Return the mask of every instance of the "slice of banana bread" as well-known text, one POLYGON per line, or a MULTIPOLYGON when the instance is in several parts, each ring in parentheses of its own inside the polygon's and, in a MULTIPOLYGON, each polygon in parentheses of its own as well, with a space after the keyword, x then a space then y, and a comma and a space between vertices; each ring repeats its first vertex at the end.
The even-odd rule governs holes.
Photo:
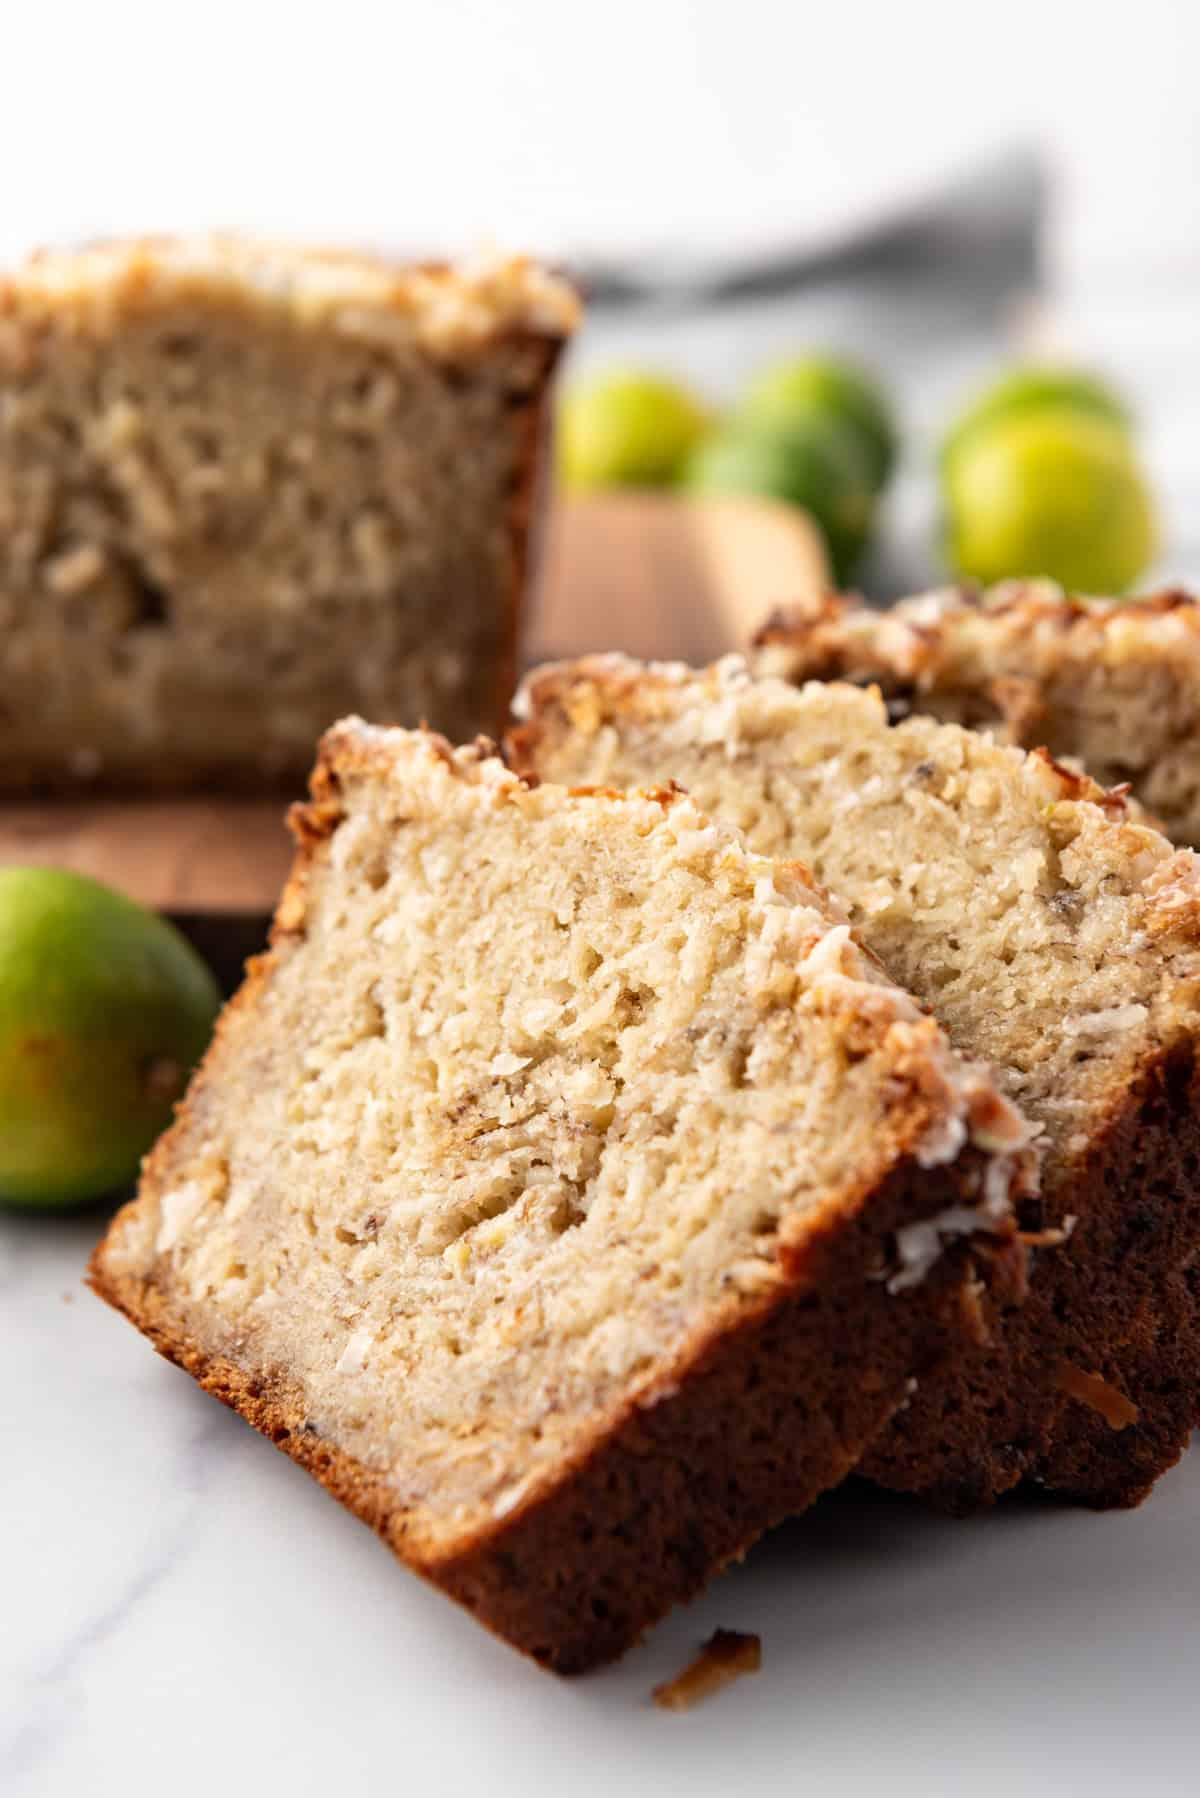
POLYGON ((360 257, 216 238, 138 241, 38 257, 0 284, 0 789, 302 786, 316 736, 347 709, 467 735, 499 726, 510 694, 549 375, 577 309, 570 290, 522 259, 475 266, 398 268, 360 257))
POLYGON ((833 595, 820 605, 777 613, 757 635, 750 659, 756 671, 800 682, 813 678, 877 682, 894 716, 910 710, 997 733, 1001 740, 1079 760, 1104 786, 1126 785, 1176 842, 1200 845, 1200 602, 1174 590, 1123 603, 1072 598, 1049 582, 1007 583, 981 594, 957 587, 906 600, 884 613, 833 595))
POLYGON ((301 853, 276 918, 273 946, 232 1004, 175 1124, 147 1161, 139 1198, 118 1216, 92 1267, 94 1285, 178 1361, 374 1525, 399 1555, 523 1650, 564 1671, 612 1656, 763 1530, 845 1475, 926 1367, 972 1328, 980 1275, 1013 1280, 1021 1270, 1008 1193, 1028 1160, 1026 1124, 853 942, 802 871, 750 856, 676 793, 576 795, 515 780, 487 745, 454 753, 441 738, 346 723, 325 738, 310 805, 296 810, 301 853))
POLYGON ((753 850, 805 858, 845 905, 859 938, 937 1016, 960 1051, 992 1061, 1004 1090, 1043 1131, 1042 1201, 1027 1214, 1030 1228, 1071 1231, 1069 1244, 1037 1259, 1031 1300, 997 1345, 926 1386, 866 1464, 877 1479, 963 1509, 991 1499, 1026 1475, 1095 1504, 1133 1504, 1184 1448, 1200 1396, 1200 1150, 1196 1058, 1200 1018, 1200 860, 1124 817, 1122 802, 1039 754, 997 746, 980 734, 918 718, 890 727, 880 695, 838 683, 795 688, 775 679, 752 680, 737 657, 702 672, 631 664, 618 656, 535 673, 522 694, 532 722, 509 741, 513 760, 550 778, 629 784, 676 777, 706 811, 739 827, 753 850))

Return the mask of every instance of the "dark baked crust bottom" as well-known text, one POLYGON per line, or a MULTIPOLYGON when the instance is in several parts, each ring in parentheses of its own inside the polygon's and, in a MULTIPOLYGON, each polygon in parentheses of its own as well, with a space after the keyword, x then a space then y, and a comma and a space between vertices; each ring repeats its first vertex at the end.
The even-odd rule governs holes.
POLYGON ((988 1504, 1026 1477, 1064 1498, 1103 1508, 1136 1506, 1180 1456, 1200 1416, 1200 1078, 1192 1045, 1185 1042, 1148 1065, 1093 1142, 1073 1181, 1053 1196, 1053 1216, 1078 1218, 1067 1248, 1039 1256, 1025 1307, 1005 1319, 1001 1348, 964 1361, 922 1390, 900 1429, 886 1431, 859 1470, 887 1487, 918 1493, 949 1511, 962 1514, 988 1504), (1062 1389, 1064 1363, 1100 1378, 1137 1407, 1137 1420, 1118 1429, 1099 1411, 1062 1389))
MULTIPOLYGON (((162 1352, 279 1446, 384 1538, 400 1558, 471 1611, 482 1623, 545 1666, 563 1673, 580 1672, 619 1655, 674 1604, 692 1598, 715 1572, 745 1551, 764 1530, 801 1509, 853 1469, 866 1445, 908 1397, 909 1382, 955 1351, 971 1328, 972 1257, 965 1243, 946 1253, 922 1285, 892 1296, 879 1276, 896 1227, 961 1201, 979 1162, 972 1151, 952 1167, 928 1172, 903 1163, 863 1205, 850 1199, 788 1270, 794 1286, 781 1300, 702 1346, 680 1385, 648 1409, 631 1403, 603 1439, 510 1514, 433 1556, 408 1538, 408 1525, 384 1479, 312 1431, 301 1396, 284 1375, 266 1379, 206 1351, 178 1326, 167 1293, 109 1271, 102 1242, 88 1272, 94 1290, 130 1318, 162 1352)), ((995 1263, 1013 1278, 1020 1250, 1011 1242, 995 1263)))

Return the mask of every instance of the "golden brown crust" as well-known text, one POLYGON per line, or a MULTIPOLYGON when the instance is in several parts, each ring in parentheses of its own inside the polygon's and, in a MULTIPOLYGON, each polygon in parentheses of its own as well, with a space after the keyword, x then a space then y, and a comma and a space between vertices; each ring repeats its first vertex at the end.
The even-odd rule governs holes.
POLYGON ((166 234, 96 241, 74 249, 38 250, 14 271, 0 275, 0 319, 22 317, 30 323, 34 348, 40 323, 67 319, 73 331, 109 330, 114 318, 134 316, 158 305, 183 301, 228 305, 244 312, 286 314, 297 323, 334 323, 349 334, 361 335, 365 316, 388 317, 436 353, 475 353, 517 333, 566 338, 578 325, 581 303, 570 282, 520 255, 481 257, 454 264, 438 260, 400 261, 370 252, 221 233, 185 237, 166 234))
POLYGON ((819 602, 774 611, 751 639, 751 660, 758 671, 792 679, 876 681, 891 701, 943 715, 936 698, 943 694, 958 722, 1001 727, 1005 740, 1027 749, 1051 741, 1059 754, 1076 754, 1076 746, 1057 735, 1056 681, 1062 671, 1117 666, 1149 653, 1200 664, 1200 600, 1175 587, 1133 599, 1099 602, 1069 595, 1049 582, 1013 582, 984 591, 965 585, 906 600, 885 612, 865 607, 857 595, 826 594, 819 602), (1172 635, 1154 649, 1166 620, 1172 635))
POLYGON ((798 658, 808 656, 810 646, 820 641, 819 634, 824 626, 839 624, 848 611, 862 604, 861 596, 853 592, 827 591, 798 605, 778 605, 773 608, 752 636, 751 649, 778 647, 788 650, 796 649, 798 658))
MULTIPOLYGON (((1150 617, 1177 614, 1200 636, 1200 600, 1182 588, 1167 588, 1142 596, 1103 602, 1070 595, 1046 582, 1013 582, 985 591, 965 585, 938 593, 939 607, 923 617, 905 616, 905 627, 927 647, 922 662, 936 663, 949 647, 958 619, 983 617, 1015 623, 1019 631, 1030 635, 1039 623, 1047 623, 1063 636, 1078 629, 1097 636, 1122 619, 1137 624, 1150 617)), ((777 648, 794 652, 796 678, 829 679, 859 671, 860 665, 847 639, 846 620, 864 613, 859 594, 826 593, 818 601, 773 610, 752 637, 752 649, 777 648)), ((881 651, 875 647, 862 651, 879 667, 881 651)), ((874 613, 877 621, 887 614, 874 613)))

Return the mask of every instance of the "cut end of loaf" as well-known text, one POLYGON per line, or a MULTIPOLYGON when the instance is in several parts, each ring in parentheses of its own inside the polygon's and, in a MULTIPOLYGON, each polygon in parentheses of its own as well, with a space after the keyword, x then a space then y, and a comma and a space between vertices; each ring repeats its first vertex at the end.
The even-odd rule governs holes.
POLYGON ((425 721, 460 737, 500 726, 511 696, 531 548, 540 513, 550 378, 577 311, 570 288, 527 259, 405 268, 365 257, 216 237, 135 241, 40 258, 0 282, 0 606, 4 614, 5 715, 0 721, 0 788, 11 790, 300 790, 319 731, 350 709, 410 725, 425 721))

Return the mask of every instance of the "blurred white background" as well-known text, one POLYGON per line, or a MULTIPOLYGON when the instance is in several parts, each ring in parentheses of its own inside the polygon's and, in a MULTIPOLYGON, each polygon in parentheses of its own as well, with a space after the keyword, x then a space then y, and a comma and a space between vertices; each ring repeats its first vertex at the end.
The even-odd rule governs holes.
POLYGON ((784 4, 782 0, 613 0, 593 8, 546 0, 436 0, 435 5, 212 0, 201 8, 112 0, 104 6, 54 5, 7 11, 0 149, 7 174, 1 231, 8 251, 34 240, 133 226, 223 223, 391 239, 402 248, 461 243, 489 235, 558 250, 704 248, 748 240, 843 233, 1014 140, 1044 145, 1056 178, 1052 257, 1064 280, 1178 271, 1200 260, 1200 108, 1196 103, 1200 9, 1189 0, 1151 0, 1119 9, 1076 0, 1014 0, 991 10, 943 0, 888 4, 784 4))
MULTIPOLYGON (((1029 334, 1107 366, 1132 389, 1147 425, 1149 458, 1165 489, 1172 571, 1200 571, 1200 478, 1192 448, 1200 438, 1200 7, 1192 0, 1149 0, 1121 9, 1075 0, 1014 0, 993 9, 946 0, 808 5, 766 0, 614 0, 593 8, 547 0, 440 0, 403 4, 208 0, 202 8, 115 0, 6 11, 4 103, 0 111, 0 254, 117 231, 225 225, 375 243, 418 253, 493 243, 663 272, 755 253, 848 245, 869 228, 918 213, 1012 150, 1036 156, 1046 177, 1037 284, 1018 268, 999 309, 975 300, 944 316, 945 271, 930 291, 930 328, 922 345, 920 293, 909 278, 864 306, 846 283, 796 302, 702 316, 598 316, 581 354, 665 354, 717 390, 774 347, 821 338, 875 354, 898 384, 918 444, 958 382, 1029 334)), ((956 268, 968 285, 974 256, 968 242, 956 268)))

